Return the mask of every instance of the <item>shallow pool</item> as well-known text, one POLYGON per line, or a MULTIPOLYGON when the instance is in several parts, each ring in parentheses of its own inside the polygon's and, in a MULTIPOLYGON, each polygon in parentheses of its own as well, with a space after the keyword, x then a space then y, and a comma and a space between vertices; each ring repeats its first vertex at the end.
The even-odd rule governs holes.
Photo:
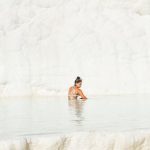
POLYGON ((111 132, 141 130, 145 130, 150 129, 150 96, 146 96, 140 95, 141 96, 133 95, 127 96, 103 96, 95 97, 91 98, 86 101, 76 100, 78 101, 68 101, 66 97, 53 97, 31 98, 18 98, 0 99, 0 137, 9 136, 39 135, 52 134, 60 134, 73 132, 84 131, 104 131, 111 132))

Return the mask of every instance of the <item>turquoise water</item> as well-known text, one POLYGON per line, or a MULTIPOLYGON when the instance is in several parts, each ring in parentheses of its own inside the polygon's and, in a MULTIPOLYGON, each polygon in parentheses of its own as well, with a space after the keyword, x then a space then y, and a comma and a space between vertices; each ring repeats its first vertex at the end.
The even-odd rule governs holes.
POLYGON ((52 97, 30 98, 18 98, 0 99, 0 136, 10 136, 34 135, 57 134, 74 132, 87 131, 116 131, 114 132, 121 131, 146 130, 150 128, 150 105, 149 96, 138 96, 133 95, 129 96, 102 96, 88 99, 87 101, 83 101, 79 100, 75 101, 68 101, 66 97, 52 97))

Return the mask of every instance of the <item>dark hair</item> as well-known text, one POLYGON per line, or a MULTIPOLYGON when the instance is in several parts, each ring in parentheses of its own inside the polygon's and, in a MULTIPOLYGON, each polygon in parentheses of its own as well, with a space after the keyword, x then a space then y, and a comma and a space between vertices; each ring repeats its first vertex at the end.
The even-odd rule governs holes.
POLYGON ((78 83, 82 82, 82 80, 78 75, 74 82, 74 84, 75 86, 77 82, 78 83))

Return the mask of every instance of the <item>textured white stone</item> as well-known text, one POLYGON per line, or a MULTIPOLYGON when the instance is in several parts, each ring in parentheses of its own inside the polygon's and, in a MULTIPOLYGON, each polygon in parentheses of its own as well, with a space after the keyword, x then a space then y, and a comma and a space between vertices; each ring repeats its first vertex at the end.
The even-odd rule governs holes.
POLYGON ((102 133, 88 132, 86 133, 74 133, 66 135, 45 136, 31 137, 21 137, 17 139, 12 138, 8 140, 2 141, 0 141, 0 150, 11 150, 9 149, 18 150, 68 150, 136 150, 149 150, 150 148, 150 136, 149 132, 131 132, 129 133, 125 132, 124 134, 120 133, 102 133))
POLYGON ((76 76, 79 75, 83 78, 84 82, 83 87, 86 93, 95 95, 104 94, 117 94, 140 93, 150 93, 150 35, 150 0, 56 0, 1 0, 0 3, 0 96, 27 95, 43 95, 66 94, 68 88, 73 82, 76 76))

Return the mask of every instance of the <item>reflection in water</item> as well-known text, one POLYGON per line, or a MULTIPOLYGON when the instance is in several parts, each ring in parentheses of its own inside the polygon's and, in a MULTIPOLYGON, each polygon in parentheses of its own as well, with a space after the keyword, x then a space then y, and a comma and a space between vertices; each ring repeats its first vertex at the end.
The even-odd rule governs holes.
POLYGON ((71 121, 73 121, 77 124, 76 125, 82 126, 82 122, 84 121, 83 112, 83 107, 85 103, 85 101, 79 100, 68 100, 68 105, 73 116, 73 118, 76 118, 71 121))

